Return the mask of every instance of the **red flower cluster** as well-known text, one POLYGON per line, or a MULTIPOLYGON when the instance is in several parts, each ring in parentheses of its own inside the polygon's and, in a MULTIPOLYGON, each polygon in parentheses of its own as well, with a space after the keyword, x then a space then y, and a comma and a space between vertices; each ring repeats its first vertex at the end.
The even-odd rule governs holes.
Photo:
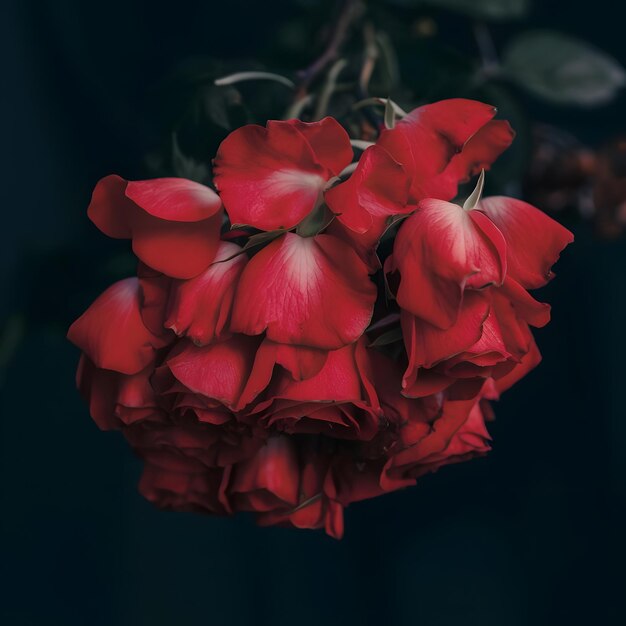
POLYGON ((416 478, 441 466, 484 454, 489 448, 489 402, 527 373, 541 359, 528 326, 543 326, 549 320, 549 306, 535 301, 527 291, 545 285, 561 250, 573 240, 571 234, 536 208, 513 198, 493 197, 461 206, 451 203, 458 185, 489 166, 514 138, 508 123, 495 120, 493 107, 470 100, 449 100, 417 108, 390 129, 383 129, 376 144, 366 149, 352 172, 353 151, 347 132, 331 117, 311 124, 293 120, 241 127, 224 140, 215 158, 214 181, 219 193, 189 180, 170 178, 130 183, 111 175, 97 184, 87 214, 110 237, 130 239, 139 263, 138 274, 108 288, 70 328, 68 338, 82 350, 77 383, 101 429, 120 429, 145 463, 139 490, 158 507, 224 514, 253 511, 261 524, 288 524, 304 528, 323 528, 337 538, 343 533, 342 509, 350 503, 413 484, 416 478))

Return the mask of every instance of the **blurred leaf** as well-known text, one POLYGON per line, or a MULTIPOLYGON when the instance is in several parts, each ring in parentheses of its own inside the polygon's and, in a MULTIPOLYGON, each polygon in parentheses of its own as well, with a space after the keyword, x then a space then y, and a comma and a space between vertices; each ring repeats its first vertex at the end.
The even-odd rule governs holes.
POLYGON ((216 79, 213 83, 217 86, 222 86, 231 85, 240 82, 252 80, 269 80, 280 83, 290 88, 295 88, 295 84, 289 79, 283 76, 274 73, 258 71, 250 71, 246 72, 240 72, 216 79))
POLYGON ((407 6, 412 6, 427 5, 446 9, 462 13, 476 18, 498 20, 514 19, 524 17, 529 10, 530 0, 392 0, 397 4, 407 6))
POLYGON ((398 327, 385 332, 378 337, 369 344, 369 347, 378 347, 388 345, 397 342, 402 341, 403 337, 402 333, 401 328, 398 327))
POLYGON ((300 118, 302 114, 308 106, 310 106, 314 100, 313 94, 308 94, 303 97, 299 99, 294 101, 287 109, 283 115, 282 119, 287 120, 296 118, 300 118))
POLYGON ((400 81, 399 65, 397 55, 393 45, 391 37, 386 32, 380 32, 376 34, 376 39, 380 52, 381 64, 380 62, 381 69, 388 92, 397 86, 400 81))
POLYGON ((515 39, 503 53, 503 69, 505 74, 537 96, 554 103, 590 106, 603 104, 612 100, 618 89, 626 83, 626 73, 620 64, 612 57, 584 42, 557 32, 538 30, 524 33, 515 39))
MULTIPOLYGON (((403 88, 408 91, 403 95, 396 89, 391 97, 397 102, 401 102, 403 107, 410 109, 419 104, 452 97, 459 97, 460 88, 466 88, 475 81, 476 65, 476 58, 453 47, 440 38, 426 40, 413 38, 403 43, 395 42, 401 62, 400 70, 403 88)), ((373 86, 370 91, 376 93, 373 86)))
POLYGON ((332 95, 336 88, 339 76, 348 63, 346 59, 341 58, 334 63, 327 74, 326 80, 318 98, 313 118, 313 120, 320 120, 327 114, 328 108, 332 95))
POLYGON ((234 88, 221 89, 212 86, 204 89, 201 94, 204 106, 204 110, 208 118, 218 126, 226 130, 231 130, 232 126, 229 114, 229 108, 239 103, 241 97, 238 91, 234 88))
POLYGON ((205 182, 209 174, 209 167, 204 163, 197 161, 191 157, 187 156, 181 151, 176 133, 172 133, 172 164, 174 172, 176 176, 199 182, 205 182))
POLYGON ((356 110, 366 106, 382 106, 392 114, 399 117, 403 117, 407 115, 407 112, 402 109, 399 105, 392 100, 387 98, 373 97, 361 100, 354 104, 352 108, 356 110))

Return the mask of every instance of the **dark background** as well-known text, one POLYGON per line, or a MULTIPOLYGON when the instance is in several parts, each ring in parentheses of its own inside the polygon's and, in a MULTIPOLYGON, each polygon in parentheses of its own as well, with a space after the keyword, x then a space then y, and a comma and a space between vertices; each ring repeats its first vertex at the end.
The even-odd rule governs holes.
MULTIPOLYGON (((2 568, 0 620, 4 625, 273 625, 496 625, 625 624, 624 524, 626 520, 626 241, 599 241, 588 223, 571 224, 577 240, 557 265, 557 278, 539 296, 553 304, 553 323, 536 334, 545 362, 496 405, 498 419, 491 427, 495 447, 488 457, 423 477, 418 487, 350 507, 346 515, 346 538, 338 542, 317 532, 256 528, 249 518, 221 519, 156 511, 136 493, 139 464, 119 435, 98 432, 73 386, 78 353, 64 338, 68 326, 103 288, 127 270, 127 245, 104 238, 86 218, 85 209, 97 178, 114 171, 129 179, 146 177, 144 153, 159 137, 153 86, 184 59, 195 56, 273 60, 279 26, 287 19, 304 20, 314 2, 216 2, 122 0, 34 2, 5 1, 0 36, 3 63, 2 130, 3 185, 0 238, 0 318, 4 327, 0 352, 0 407, 2 435, 2 568)), ((595 43, 626 63, 623 23, 610 0, 587 3, 536 2, 527 24, 554 27, 595 43)), ((565 126, 591 143, 626 131, 624 96, 600 110, 564 110, 528 101, 531 116, 565 126)), ((323 24, 325 3, 315 18, 323 24)), ((281 64, 294 69, 297 58, 281 64)))

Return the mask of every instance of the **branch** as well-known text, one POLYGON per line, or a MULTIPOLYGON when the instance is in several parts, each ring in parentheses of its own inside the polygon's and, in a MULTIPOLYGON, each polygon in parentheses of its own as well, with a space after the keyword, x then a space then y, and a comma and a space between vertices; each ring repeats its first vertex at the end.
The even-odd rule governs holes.
POLYGON ((361 0, 344 0, 342 9, 332 31, 328 44, 321 56, 308 67, 304 70, 300 70, 297 74, 299 81, 299 91, 300 97, 303 97, 312 81, 327 67, 327 65, 336 59, 352 25, 353 21, 361 15, 363 8, 361 0))

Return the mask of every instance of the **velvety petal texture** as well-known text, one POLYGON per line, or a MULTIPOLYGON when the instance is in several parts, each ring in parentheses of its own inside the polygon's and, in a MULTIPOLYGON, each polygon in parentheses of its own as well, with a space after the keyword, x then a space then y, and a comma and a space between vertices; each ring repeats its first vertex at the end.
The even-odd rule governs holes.
POLYGON ((68 332, 68 339, 83 351, 97 367, 115 371, 125 374, 134 374, 145 368, 155 358, 155 349, 163 344, 163 340, 149 331, 145 326, 141 317, 139 283, 138 278, 128 278, 114 284, 99 296, 81 317, 74 322, 68 332))
POLYGON ((490 448, 490 438, 485 426, 485 420, 479 402, 474 400, 444 402, 440 414, 426 432, 414 430, 412 438, 404 442, 405 447, 391 458, 386 467, 384 482, 399 476, 415 478, 438 469, 444 465, 460 462, 486 453, 490 448))
POLYGON ((175 281, 171 287, 164 326, 172 330, 179 336, 188 336, 196 345, 206 345, 227 332, 235 290, 240 276, 247 262, 247 258, 238 245, 228 242, 221 242, 214 261, 204 272, 187 281, 175 281))
POLYGON ((414 207, 408 205, 410 180, 402 165, 396 162, 384 148, 375 145, 368 148, 361 157, 355 171, 347 181, 330 189, 325 196, 327 204, 343 225, 356 233, 363 234, 375 227, 379 237, 387 217, 410 212, 414 207))
POLYGON ((377 432, 380 406, 372 381, 372 367, 365 343, 361 341, 343 348, 330 352, 322 368, 314 376, 301 380, 294 380, 289 371, 281 369, 274 372, 260 401, 250 410, 255 418, 288 433, 327 433, 334 437, 371 440, 377 432))
POLYGON ((235 408, 239 403, 240 397, 252 368, 259 343, 256 338, 239 335, 226 340, 205 346, 196 346, 187 342, 179 344, 167 358, 166 363, 174 378, 192 392, 217 401, 229 408, 235 408))
POLYGON ((500 196, 483 199, 477 208, 486 214, 502 233, 507 244, 508 275, 526 289, 532 289, 544 286, 552 278, 551 269, 558 259, 562 250, 573 241, 573 236, 569 231, 535 207, 520 200, 500 196))
POLYGON ((222 222, 221 202, 216 193, 207 187, 186 179, 168 178, 129 182, 114 174, 100 180, 96 186, 88 210, 88 215, 98 228, 111 237, 132 239, 133 252, 147 265, 169 276, 180 278, 190 278, 203 270, 213 261, 219 241, 219 233, 222 222))
POLYGON ((444 196, 452 196, 456 194, 456 190, 459 182, 465 182, 475 175, 479 174, 481 170, 489 170, 491 165, 501 153, 505 151, 511 144, 516 135, 508 122, 504 120, 491 120, 477 131, 463 146, 461 152, 454 156, 441 177, 442 184, 445 191, 444 196))
POLYGON ((305 238, 292 233, 288 233, 275 240, 253 257, 246 266, 240 278, 235 297, 230 329, 235 332, 257 335, 266 331, 267 337, 275 342, 327 349, 337 349, 356 340, 363 332, 371 320, 373 305, 376 298, 376 287, 369 277, 367 268, 354 251, 337 238, 327 235, 305 238))
POLYGON ((249 125, 232 132, 222 143, 215 158, 214 180, 232 223, 252 226, 261 230, 290 229, 304 219, 320 201, 327 182, 352 161, 352 150, 347 132, 332 118, 326 118, 318 122, 306 123, 296 120, 268 122, 267 127, 249 125))
POLYGON ((484 143, 479 140, 474 143, 470 140, 490 123, 497 111, 493 106, 467 99, 450 99, 419 107, 397 122, 393 129, 383 130, 377 143, 388 151, 391 156, 406 169, 411 178, 410 196, 414 203, 425 198, 449 200, 456 195, 458 182, 465 180, 477 163, 482 167, 488 166, 513 139, 513 134, 505 131, 486 133, 489 142, 484 143), (463 162, 459 160, 467 145, 473 155, 463 162))
POLYGON ((388 260, 386 268, 388 272, 398 271, 401 276, 396 298, 400 307, 431 324, 443 329, 450 328, 456 321, 465 289, 480 289, 493 285, 502 285, 506 274, 506 244, 500 231, 485 215, 477 211, 466 211, 460 206, 447 202, 435 200, 425 200, 420 203, 416 212, 402 224, 395 241, 393 254, 388 260))

